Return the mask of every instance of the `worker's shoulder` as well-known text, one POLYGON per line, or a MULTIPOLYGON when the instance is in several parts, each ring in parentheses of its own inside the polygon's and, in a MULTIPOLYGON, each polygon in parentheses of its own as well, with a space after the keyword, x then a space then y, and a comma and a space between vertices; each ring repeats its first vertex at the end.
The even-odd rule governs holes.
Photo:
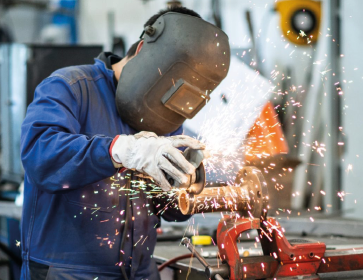
POLYGON ((50 78, 54 77, 55 78, 60 78, 64 80, 70 85, 74 84, 81 80, 84 80, 95 81, 99 79, 104 77, 103 73, 100 70, 96 65, 80 65, 76 66, 71 66, 59 69, 52 73, 49 77, 50 78))

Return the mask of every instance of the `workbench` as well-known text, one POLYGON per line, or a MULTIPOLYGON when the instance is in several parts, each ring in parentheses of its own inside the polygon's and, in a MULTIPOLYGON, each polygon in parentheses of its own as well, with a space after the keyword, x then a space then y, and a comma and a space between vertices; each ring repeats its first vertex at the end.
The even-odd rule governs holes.
MULTIPOLYGON (((179 261, 169 267, 173 270, 174 277, 173 280, 185 280, 189 272, 188 280, 192 280, 207 279, 204 272, 204 268, 196 258, 192 258, 179 261)), ((154 258, 159 265, 171 259, 189 252, 184 246, 178 244, 178 242, 158 242, 154 252, 154 258)), ((340 248, 363 247, 363 239, 359 239, 333 238, 319 238, 319 241, 325 242, 329 248, 340 248)), ((321 279, 330 280, 344 279, 355 280, 363 280, 363 270, 355 271, 324 274, 319 275, 321 279)), ((199 248, 199 253, 201 248, 205 252, 210 252, 211 255, 215 255, 218 250, 217 246, 204 246, 199 248)), ((253 240, 252 242, 241 242, 241 247, 243 246, 246 251, 250 248, 255 249, 253 240)), ((217 265, 218 262, 216 257, 206 259, 212 265, 217 265)), ((262 254, 261 246, 258 246, 257 250, 253 250, 256 254, 258 250, 262 254)))
MULTIPOLYGON (((299 238, 313 239, 325 243, 328 249, 338 249, 363 247, 363 233, 361 230, 363 226, 363 222, 340 219, 325 219, 317 220, 313 223, 307 218, 299 218, 295 217, 293 218, 280 220, 281 225, 286 229, 286 235, 289 240, 299 238)), ((204 272, 204 266, 195 258, 181 260, 169 266, 166 273, 162 271, 162 274, 169 274, 162 280, 174 279, 186 279, 190 280, 207 279, 204 272)), ((175 227, 177 232, 181 233, 180 229, 184 228, 184 234, 188 236, 192 235, 185 230, 193 224, 194 229, 198 227, 199 232, 209 233, 212 235, 221 216, 219 212, 218 214, 198 215, 194 215, 191 221, 180 223, 168 223, 164 221, 161 228, 170 234, 171 228, 175 227)), ((177 241, 160 241, 164 239, 160 237, 153 254, 157 264, 161 264, 178 256, 190 253, 189 250, 180 244, 181 236, 177 241)), ((260 243, 255 243, 256 231, 251 231, 250 239, 243 238, 239 241, 238 246, 240 253, 244 252, 252 256, 262 255, 262 251, 260 243)), ((363 270, 334 273, 320 274, 320 279, 330 280, 341 279, 363 279, 363 270)), ((208 262, 211 265, 218 265, 218 260, 217 258, 218 246, 197 246, 198 250, 208 262)))

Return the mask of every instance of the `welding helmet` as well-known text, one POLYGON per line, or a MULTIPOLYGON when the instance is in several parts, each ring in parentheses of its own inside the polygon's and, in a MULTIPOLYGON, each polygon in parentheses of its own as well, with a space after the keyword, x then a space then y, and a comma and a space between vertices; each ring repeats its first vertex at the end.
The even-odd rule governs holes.
POLYGON ((227 35, 217 27, 197 17, 178 13, 168 12, 158 18, 152 26, 147 26, 142 34, 144 42, 141 51, 124 66, 119 81, 116 92, 116 104, 118 112, 122 119, 134 129, 140 131, 152 131, 159 135, 168 134, 178 129, 186 119, 192 119, 208 101, 211 93, 227 75, 230 62, 230 50, 227 35))

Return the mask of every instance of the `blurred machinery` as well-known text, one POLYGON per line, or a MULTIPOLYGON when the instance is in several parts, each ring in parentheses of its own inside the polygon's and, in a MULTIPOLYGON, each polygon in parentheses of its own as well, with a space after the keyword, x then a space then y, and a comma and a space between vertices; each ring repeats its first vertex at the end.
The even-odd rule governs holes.
POLYGON ((0 164, 1 170, 1 181, 9 181, 19 184, 23 179, 23 173, 20 156, 20 130, 23 119, 25 117, 26 109, 33 99, 34 92, 37 85, 54 71, 60 68, 73 65, 88 64, 92 63, 94 58, 102 51, 102 47, 98 46, 65 46, 10 44, 2 44, 0 47, 0 55, 2 58, 2 62, 0 66, 0 97, 1 119, 1 160, 0 164))
POLYGON ((10 41, 12 41, 12 37, 7 27, 5 26, 1 26, 0 24, 0 43, 12 42, 10 41))
POLYGON ((77 43, 78 39, 77 21, 78 5, 78 0, 35 0, 31 1, 27 0, 0 0, 0 6, 1 16, 0 20, 3 26, 7 27, 14 41, 22 43, 51 43, 60 44, 77 43), (13 20, 16 16, 17 20, 13 20))
POLYGON ((256 120, 254 124, 251 128, 246 138, 246 148, 244 152, 247 163, 250 163, 258 158, 264 158, 282 153, 287 154, 289 150, 282 131, 280 122, 277 117, 278 117, 271 103, 272 102, 268 102, 263 108, 259 116, 256 120))
POLYGON ((182 5, 181 1, 173 0, 172 1, 168 1, 167 3, 167 7, 169 8, 174 7, 181 7, 182 5))
POLYGON ((280 25, 283 33, 292 43, 300 45, 306 45, 312 43, 316 43, 319 37, 319 31, 321 20, 321 1, 301 0, 279 0, 276 4, 275 8, 280 14, 280 25))
POLYGON ((259 70, 278 84, 277 94, 271 100, 278 114, 289 148, 289 153, 291 157, 299 159, 302 163, 295 170, 292 192, 294 196, 292 207, 296 209, 312 208, 318 205, 322 206, 324 211, 339 213, 340 205, 338 194, 342 188, 342 176, 341 163, 344 147, 336 143, 345 143, 343 132, 338 130, 342 127, 342 98, 339 94, 342 90, 339 77, 342 69, 339 65, 340 45, 340 0, 324 1, 299 1, 279 0, 272 4, 276 13, 270 14, 269 22, 272 27, 264 25, 261 36, 257 35, 259 43, 257 51, 259 59, 259 70), (273 40, 274 47, 285 51, 277 51, 267 43, 273 40), (265 63, 261 63, 263 58, 268 58, 265 63), (324 32, 325 36, 319 36, 324 32))
POLYGON ((245 140, 244 159, 247 166, 254 166, 260 169, 263 173, 268 183, 268 188, 270 200, 269 208, 273 210, 280 209, 291 209, 292 185, 295 173, 293 169, 301 163, 298 159, 289 155, 289 148, 281 127, 277 114, 271 102, 267 102, 253 126, 252 125, 245 140))
POLYGON ((40 8, 46 8, 50 2, 49 0, 0 0, 0 5, 1 5, 7 8, 12 7, 18 5, 23 5, 36 6, 40 8))

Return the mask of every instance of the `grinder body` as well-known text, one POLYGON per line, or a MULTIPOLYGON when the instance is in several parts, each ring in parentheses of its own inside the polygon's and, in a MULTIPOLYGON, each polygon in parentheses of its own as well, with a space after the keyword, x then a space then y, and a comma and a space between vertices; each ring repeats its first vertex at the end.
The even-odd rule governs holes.
MULTIPOLYGON (((193 194, 198 194, 202 192, 206 184, 206 180, 204 164, 202 162, 205 157, 204 152, 201 150, 192 149, 188 148, 183 153, 183 155, 196 169, 195 173, 191 175, 187 174, 189 180, 184 184, 180 184, 171 177, 170 175, 166 174, 166 177, 170 184, 174 188, 183 189, 187 192, 193 194)), ((183 172, 178 166, 174 166, 179 170, 183 172)))

